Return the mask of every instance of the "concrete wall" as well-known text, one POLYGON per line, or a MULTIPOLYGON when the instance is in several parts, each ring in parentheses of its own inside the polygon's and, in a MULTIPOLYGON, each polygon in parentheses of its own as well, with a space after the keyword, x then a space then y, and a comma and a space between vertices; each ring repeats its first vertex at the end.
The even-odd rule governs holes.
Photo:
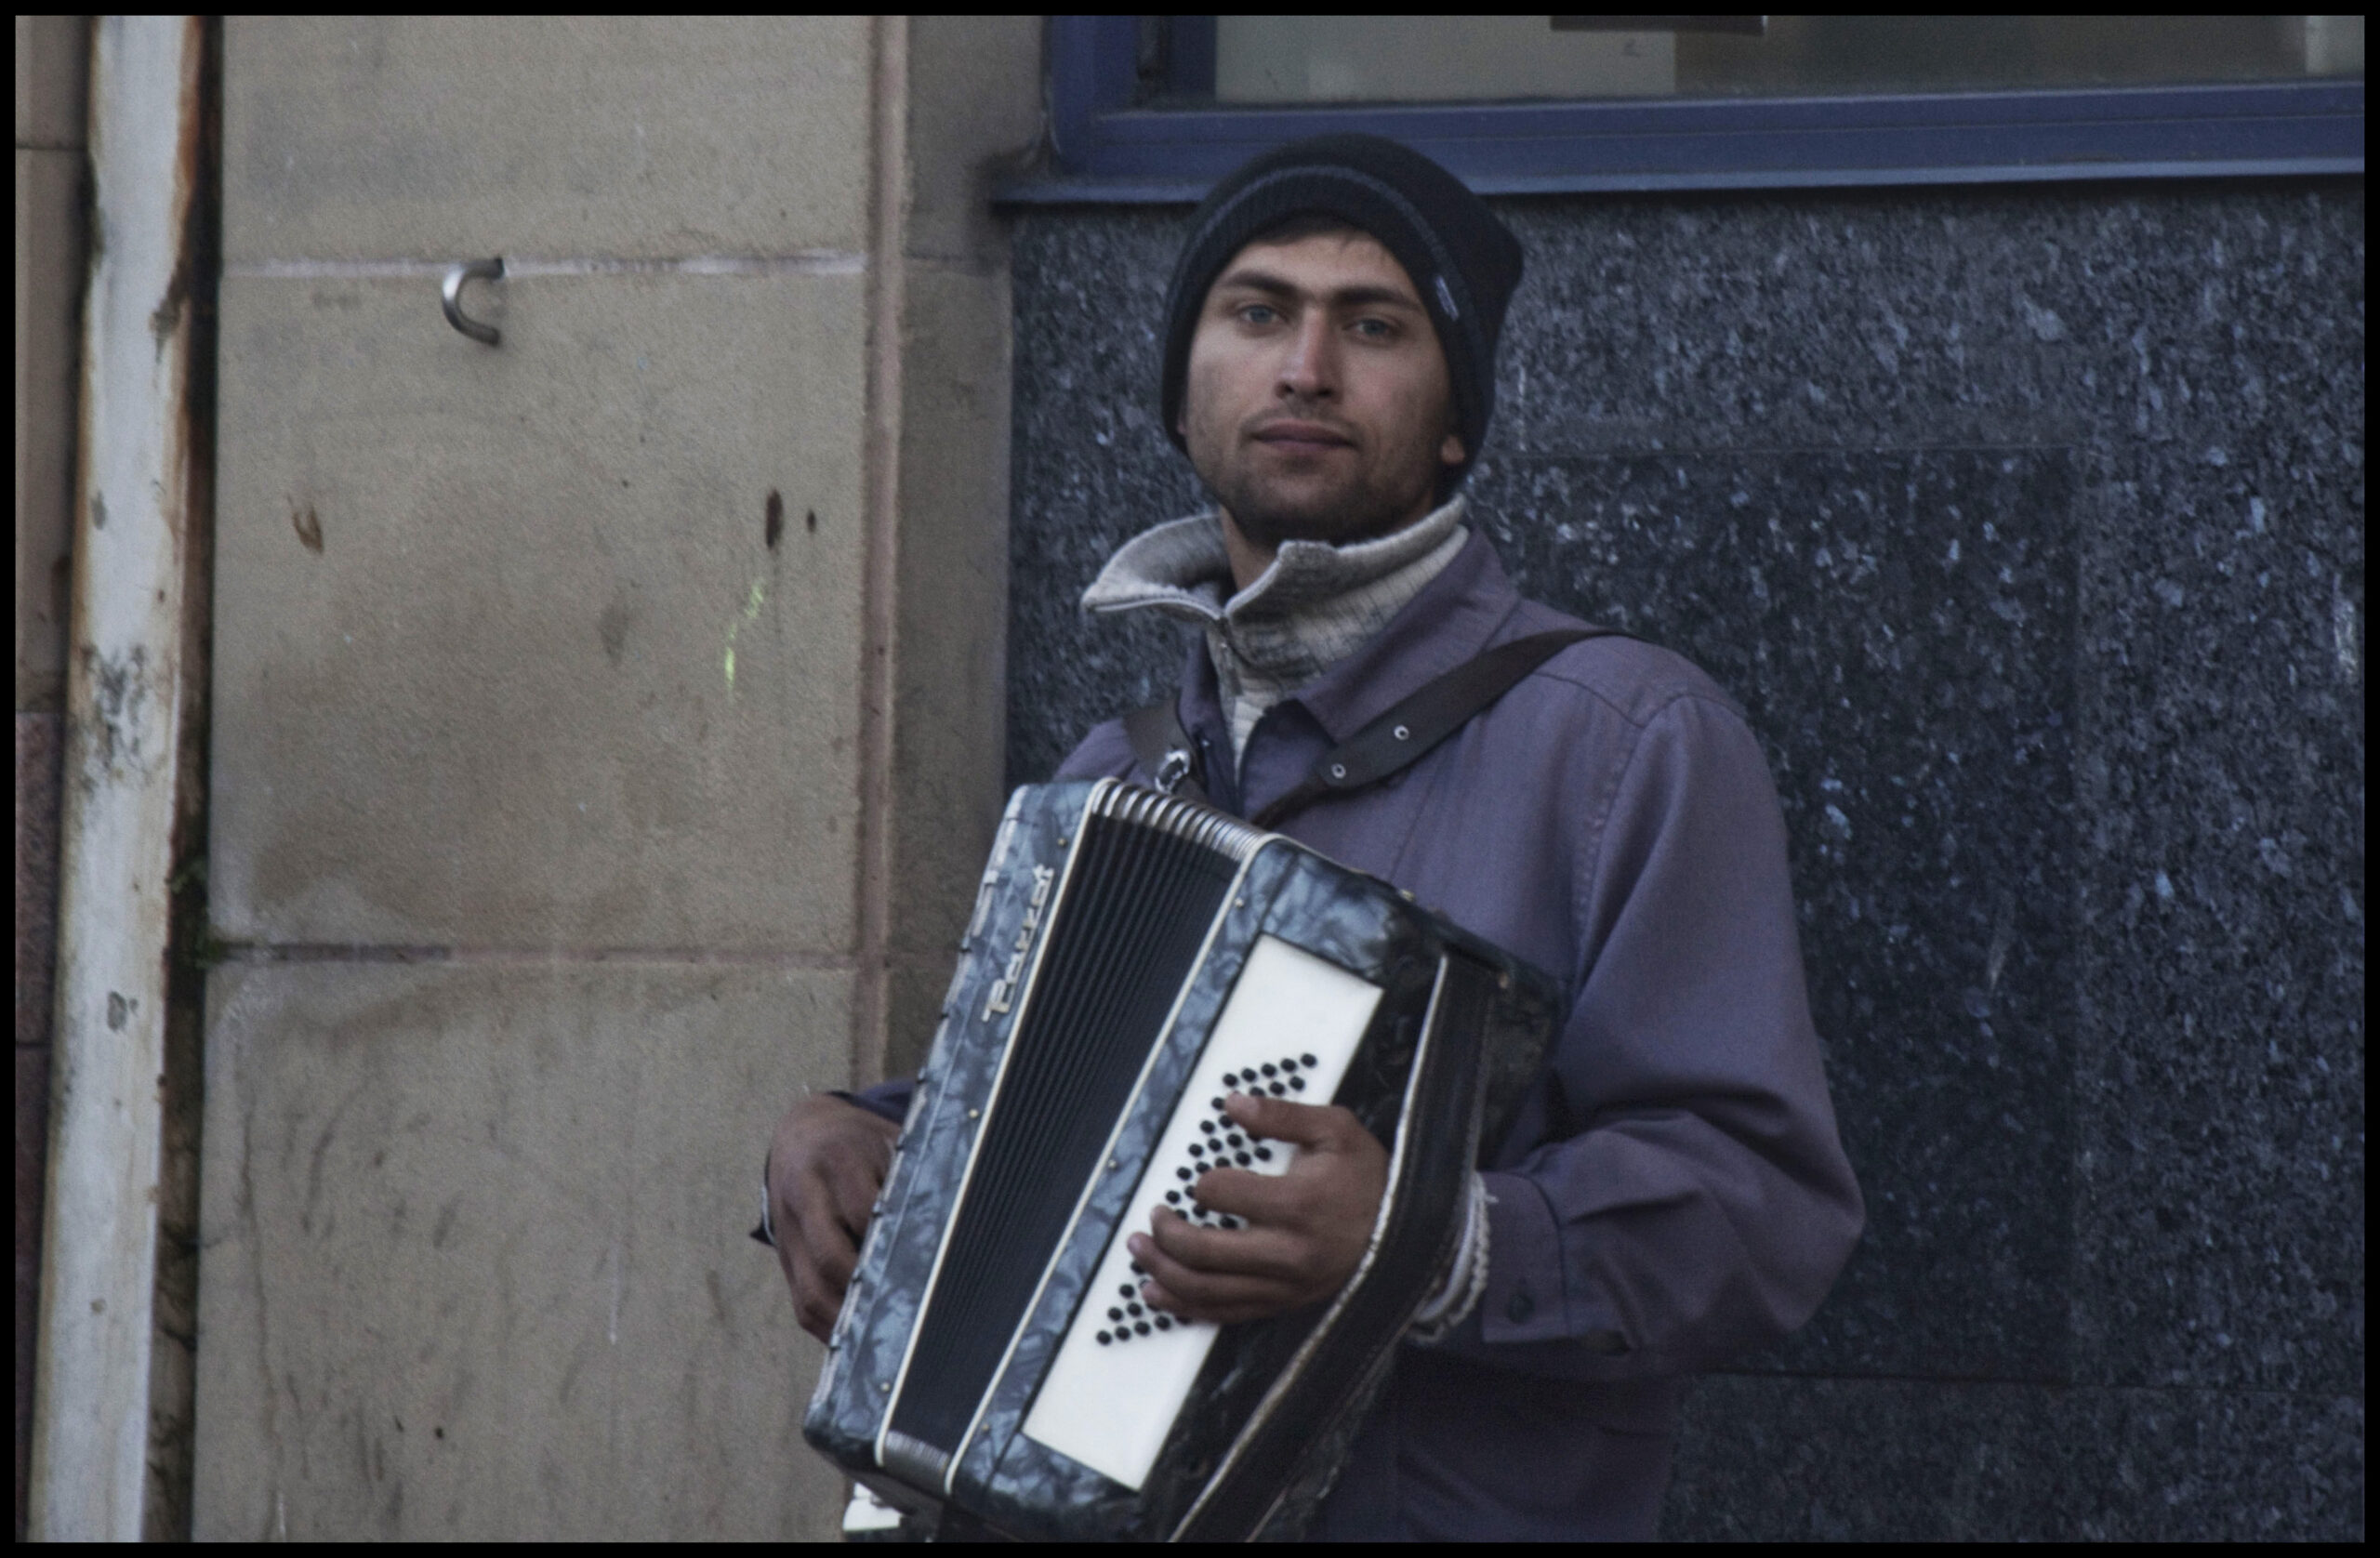
POLYGON ((86 17, 16 18, 15 257, 15 630, 16 1437, 15 1534, 24 1536, 48 1115, 58 872, 59 778, 72 520, 87 164, 85 152, 89 29, 86 17))
POLYGON ((799 1438, 817 1352, 795 1326, 774 1258, 749 1240, 768 1131, 799 1089, 870 1079, 921 1038, 1000 799, 1009 303, 1006 242, 982 197, 994 165, 1038 134, 1039 19, 234 20, 227 24, 210 897, 226 959, 208 983, 195 1527, 201 1537, 826 1537, 842 1488, 799 1438), (500 253, 510 273, 467 288, 466 309, 502 329, 493 349, 447 326, 436 293, 448 264, 500 253))
MULTIPOLYGON (((1868 1235, 1832 1298, 1804 1334, 1698 1388, 1665 1519, 1672 1536, 1712 1538, 2359 1538, 2362 1532, 2364 1053, 2364 205, 2359 182, 1500 202, 1529 256, 1501 354, 1498 419, 1470 487, 1485 527, 1527 592, 1684 651, 1746 702, 1785 803, 1811 990, 1845 1141, 1869 1198, 1868 1235)), ((1090 624, 1075 600, 1117 542, 1200 501, 1155 416, 1159 314, 1183 213, 1109 210, 1035 214, 1018 229, 1010 779, 1043 778, 1084 730, 1173 683, 1183 651, 1170 629, 1090 624)))

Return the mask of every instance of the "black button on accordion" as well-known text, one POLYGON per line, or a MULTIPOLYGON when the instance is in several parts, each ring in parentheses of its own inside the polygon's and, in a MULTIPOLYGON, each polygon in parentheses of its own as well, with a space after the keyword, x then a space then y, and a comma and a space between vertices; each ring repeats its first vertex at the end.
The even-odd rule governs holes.
POLYGON ((1210 808, 1112 781, 1020 788, 1002 819, 935 1037, 804 1423, 812 1444, 897 1507, 955 1509, 998 1533, 1024 1539, 1237 1539, 1298 1536, 1337 1474, 1417 1310, 1449 1274, 1480 1145, 1498 1139, 1538 1068, 1562 1004, 1552 980, 1369 878, 1210 808), (1265 1321, 1219 1327, 1147 1312, 1125 1237, 1168 1203, 1210 1226, 1228 1222, 1196 1204, 1197 1175, 1219 1162, 1277 1174, 1297 1149, 1240 1135, 1221 1102, 1241 1089, 1348 1107, 1390 1150, 1389 1183, 1362 1263, 1334 1301, 1265 1321))

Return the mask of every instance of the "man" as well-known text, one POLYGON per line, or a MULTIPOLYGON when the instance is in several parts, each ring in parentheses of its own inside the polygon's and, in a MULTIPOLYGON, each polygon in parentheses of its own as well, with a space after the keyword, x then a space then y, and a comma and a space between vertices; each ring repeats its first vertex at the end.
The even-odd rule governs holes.
MULTIPOLYGON (((1758 745, 1726 693, 1674 654, 1608 636, 1563 648, 1427 756, 1380 786, 1312 800, 1276 825, 1332 859, 1375 874, 1564 981, 1574 1001, 1514 1128, 1484 1156, 1454 1276, 1428 1305, 1316 1525, 1321 1538, 1564 1538, 1653 1536, 1686 1374, 1797 1327, 1822 1299, 1862 1226, 1861 1200, 1838 1142, 1803 984, 1780 814, 1758 745)), ((1322 755, 1431 680, 1492 646, 1578 624, 1516 594, 1454 495, 1488 426, 1495 342, 1522 264, 1519 244, 1461 183, 1411 150, 1369 137, 1327 137, 1280 149, 1234 174, 1201 205, 1171 284, 1161 396, 1166 424, 1218 501, 1212 512, 1160 525, 1124 546, 1083 598, 1092 612, 1156 611, 1198 626, 1175 711, 1215 804, 1251 816, 1304 781, 1322 755)), ((1385 1152, 1343 1109, 1240 1100, 1243 1126, 1307 1149, 1279 1180, 1223 1169, 1200 1180, 1202 1200, 1247 1220, 1243 1230, 1196 1227, 1167 1211, 1131 1237, 1151 1303, 1197 1319, 1250 1320, 1327 1298, 1355 1267, 1384 1183, 1385 1152)), ((805 1100, 780 1125, 768 1162, 767 1202, 803 1325, 821 1337, 832 1324, 907 1094, 897 1083, 856 1098, 805 1100)), ((1059 776, 1153 778, 1118 721, 1091 732, 1059 776)))

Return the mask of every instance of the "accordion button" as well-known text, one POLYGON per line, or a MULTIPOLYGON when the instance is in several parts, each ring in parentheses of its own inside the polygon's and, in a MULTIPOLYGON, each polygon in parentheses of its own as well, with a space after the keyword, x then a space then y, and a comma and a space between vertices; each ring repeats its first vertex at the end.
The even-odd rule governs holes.
POLYGON ((1107 1312, 1107 1317, 1112 1321, 1119 1321, 1124 1318, 1124 1311, 1118 1307, 1111 1306, 1107 1312))
POLYGON ((1286 1057, 1279 1063, 1284 1071, 1294 1071, 1299 1065, 1299 1061, 1292 1057, 1286 1057))
POLYGON ((1267 1063, 1261 1067, 1263 1075, 1268 1078, 1278 1075, 1278 1069, 1275 1063, 1267 1063))
POLYGON ((1281 1082, 1276 1081, 1269 1084, 1269 1091, 1276 1096, 1282 1096, 1287 1089, 1281 1082))
POLYGON ((1212 1134, 1217 1128, 1212 1120, 1201 1120, 1200 1127, 1203 1133, 1212 1134))
POLYGON ((1136 1298, 1136 1290, 1130 1283, 1119 1284, 1119 1295, 1129 1300, 1136 1298))
POLYGON ((1111 1344, 1113 1339, 1110 1332, 1103 1329, 1096 1333, 1096 1340, 1099 1344, 1104 1345, 1111 1344))
POLYGON ((1166 1194, 1165 1198, 1169 1205, 1179 1206, 1181 1201, 1181 1195, 1179 1191, 1169 1190, 1166 1194))
POLYGON ((1177 1178, 1184 1182, 1190 1181, 1193 1177, 1192 1169, 1188 1168, 1177 1168, 1177 1178))
POLYGON ((1211 1100, 1211 1106, 1219 1112, 1224 1108, 1224 1099, 1218 1097, 1211 1100))
POLYGON ((1128 1306, 1128 1314, 1136 1320, 1142 1317, 1145 1313, 1141 1303, 1135 1302, 1128 1306))
POLYGON ((1272 1155, 1268 1148, 1260 1145, 1254 1149, 1254 1155, 1260 1161, 1270 1161, 1272 1155))
POLYGON ((1311 1068, 1316 1066, 1319 1063, 1314 1055, 1307 1053, 1301 1057, 1302 1065, 1311 1068))
POLYGON ((1151 1327, 1147 1321, 1134 1322, 1133 1329, 1134 1333, 1141 1336, 1150 1335, 1151 1327))
POLYGON ((1289 1086, 1294 1090, 1302 1090, 1305 1086, 1305 1079, 1302 1076, 1291 1076, 1289 1080, 1289 1086))
POLYGON ((1239 1166, 1246 1167, 1251 1162, 1250 1155, 1244 1151, 1234 1154, 1235 1160, 1239 1166))
POLYGON ((1202 1156, 1206 1149, 1204 1145, 1197 1142, 1192 1142, 1187 1150, 1195 1157, 1202 1156))

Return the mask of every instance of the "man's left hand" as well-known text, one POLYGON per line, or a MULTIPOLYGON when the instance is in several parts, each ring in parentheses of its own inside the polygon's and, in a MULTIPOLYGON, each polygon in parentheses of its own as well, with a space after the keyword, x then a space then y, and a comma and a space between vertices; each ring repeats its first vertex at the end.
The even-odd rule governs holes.
POLYGON ((1291 1142, 1303 1149, 1284 1174, 1275 1177, 1236 1168, 1217 1168, 1199 1177, 1195 1193, 1201 1206, 1245 1220, 1241 1229, 1202 1228, 1167 1208, 1156 1210, 1153 1235, 1132 1235, 1128 1246, 1151 1277, 1143 1289, 1147 1303, 1190 1319, 1229 1324, 1264 1318, 1334 1296, 1354 1272, 1368 1243, 1387 1179, 1388 1154, 1347 1109, 1238 1094, 1226 1100, 1226 1114, 1251 1136, 1291 1142))

